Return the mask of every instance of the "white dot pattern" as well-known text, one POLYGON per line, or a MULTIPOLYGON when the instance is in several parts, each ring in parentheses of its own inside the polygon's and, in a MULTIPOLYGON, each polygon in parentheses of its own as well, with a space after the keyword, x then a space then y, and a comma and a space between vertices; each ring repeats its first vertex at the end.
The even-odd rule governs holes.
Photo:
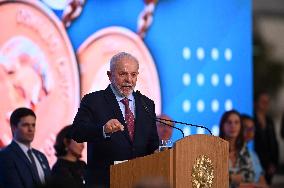
POLYGON ((183 131, 185 136, 189 136, 191 133, 190 127, 187 126, 183 128, 183 131))
POLYGON ((184 100, 182 105, 183 107, 183 111, 185 112, 189 112, 191 108, 191 104, 189 100, 184 100))
POLYGON ((204 74, 200 73, 197 75, 197 80, 196 78, 197 83, 199 86, 203 86, 205 81, 205 79, 204 74))
POLYGON ((205 57, 205 53, 204 49, 200 47, 199 49, 198 47, 196 54, 197 54, 197 58, 200 60, 203 60, 205 57))
POLYGON ((203 100, 198 100, 197 103, 197 111, 199 112, 203 112, 205 108, 205 104, 203 100))
POLYGON ((232 52, 230 48, 226 48, 224 54, 225 58, 227 61, 231 61, 232 59, 232 52))
POLYGON ((211 52, 211 58, 216 61, 217 59, 218 61, 219 56, 219 52, 217 48, 213 48, 211 52))
POLYGON ((212 134, 215 136, 219 136, 219 126, 217 125, 213 125, 212 128, 212 134))
POLYGON ((191 57, 191 52, 189 48, 188 47, 184 47, 183 50, 182 54, 183 52, 183 57, 185 60, 189 60, 191 57))
POLYGON ((233 104, 231 100, 229 99, 228 98, 225 102, 225 110, 228 111, 233 109, 233 104))
POLYGON ((214 73, 213 75, 212 73, 211 79, 211 83, 214 87, 218 86, 219 82, 219 78, 218 74, 214 73))
POLYGON ((182 80, 183 78, 183 84, 186 86, 190 85, 191 79, 190 74, 188 73, 184 73, 183 76, 182 80))
POLYGON ((197 134, 204 134, 205 133, 205 129, 200 127, 198 127, 197 130, 197 134))
MULTIPOLYGON (((235 80, 231 72, 228 72, 223 75, 218 72, 214 72, 210 75, 209 73, 205 72, 194 72, 195 70, 193 68, 193 72, 188 72, 187 69, 182 74, 182 83, 184 87, 190 86, 195 87, 195 85, 199 87, 209 87, 208 83, 209 85, 216 88, 224 83, 225 87, 232 87, 235 80), (207 86, 205 81, 208 82, 207 86)), ((233 52, 231 48, 219 49, 215 47, 208 49, 208 55, 207 50, 204 46, 199 46, 196 51, 192 50, 189 46, 184 46, 182 50, 182 56, 184 60, 192 60, 196 57, 197 60, 202 61, 206 59, 204 58, 209 58, 216 63, 205 65, 208 66, 212 66, 212 70, 214 70, 215 66, 222 66, 222 64, 218 65, 217 62, 223 62, 221 61, 232 62, 233 60, 233 52)), ((188 97, 184 98, 181 105, 183 113, 187 113, 191 111, 194 104, 198 113, 204 112, 206 107, 210 108, 211 113, 218 113, 223 106, 226 111, 233 109, 233 100, 229 98, 225 99, 224 103, 220 101, 223 101, 222 97, 216 96, 211 101, 205 102, 205 98, 201 98, 194 100, 188 97)), ((218 124, 214 124, 211 128, 213 135, 218 136, 219 134, 219 128, 218 124)), ((190 127, 184 127, 183 130, 186 136, 190 135, 191 131, 190 127)), ((206 131, 202 130, 204 129, 196 128, 197 134, 205 134, 206 131)), ((190 65, 185 66, 194 66, 194 64, 190 65)), ((207 64, 207 61, 205 62, 207 64)))
POLYGON ((232 75, 230 74, 226 74, 224 80, 226 86, 229 87, 232 85, 233 81, 232 75))
POLYGON ((217 99, 214 99, 211 103, 211 108, 213 112, 217 112, 219 109, 219 103, 217 99))

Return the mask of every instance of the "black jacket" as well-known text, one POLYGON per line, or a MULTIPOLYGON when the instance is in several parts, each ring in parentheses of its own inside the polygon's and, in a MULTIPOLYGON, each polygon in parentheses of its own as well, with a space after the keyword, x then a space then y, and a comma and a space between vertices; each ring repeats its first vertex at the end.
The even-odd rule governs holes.
POLYGON ((157 149, 159 144, 157 131, 154 116, 155 118, 155 107, 154 102, 145 96, 135 92, 133 93, 135 101, 135 126, 134 139, 133 143, 131 142, 123 116, 115 96, 112 91, 110 85, 106 89, 85 95, 82 100, 79 108, 73 123, 73 139, 79 142, 87 142, 87 159, 88 163, 87 172, 87 181, 88 185, 96 183, 95 184, 109 185, 109 170, 110 166, 115 161, 127 160, 151 154, 157 149), (111 119, 117 119, 125 127, 123 131, 119 131, 112 134, 110 138, 104 138, 103 133, 103 126, 111 119))

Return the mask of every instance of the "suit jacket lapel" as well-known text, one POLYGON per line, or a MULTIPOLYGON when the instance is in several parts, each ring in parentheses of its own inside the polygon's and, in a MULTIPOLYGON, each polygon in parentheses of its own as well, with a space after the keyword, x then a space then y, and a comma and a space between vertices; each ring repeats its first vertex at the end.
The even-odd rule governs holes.
POLYGON ((123 115, 119 106, 118 101, 117 101, 115 96, 111 89, 110 85, 106 88, 105 93, 105 99, 108 103, 114 114, 114 117, 118 118, 118 121, 123 125, 125 129, 122 133, 127 139, 130 143, 132 143, 130 139, 129 132, 128 134, 127 126, 124 119, 123 115))
POLYGON ((134 142, 135 140, 136 135, 135 133, 140 131, 138 130, 142 128, 144 128, 138 123, 142 121, 140 120, 143 119, 144 115, 144 110, 140 99, 137 95, 136 92, 133 92, 133 94, 135 101, 135 115, 136 113, 135 122, 135 126, 134 137, 134 142))
POLYGON ((36 182, 40 181, 38 180, 36 175, 35 175, 31 165, 31 163, 26 155, 18 145, 18 144, 13 141, 12 140, 11 147, 16 155, 18 156, 18 158, 22 160, 28 167, 30 171, 35 182, 36 182))

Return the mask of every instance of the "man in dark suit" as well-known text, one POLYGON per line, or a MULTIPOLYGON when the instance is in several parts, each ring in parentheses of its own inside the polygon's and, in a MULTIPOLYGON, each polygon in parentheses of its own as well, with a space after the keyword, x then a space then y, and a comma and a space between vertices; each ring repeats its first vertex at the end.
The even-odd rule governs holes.
POLYGON ((128 160, 134 158, 151 154, 157 149, 159 144, 157 131, 154 118, 155 116, 155 106, 153 101, 138 92, 134 92, 134 88, 137 80, 139 65, 137 59, 128 53, 122 52, 112 57, 110 64, 110 70, 107 74, 111 83, 106 89, 85 95, 82 100, 76 116, 73 123, 73 139, 79 142, 88 142, 87 147, 87 158, 88 162, 87 173, 87 185, 90 187, 96 186, 101 187, 109 187, 110 166, 116 161, 128 160))
POLYGON ((0 151, 0 187, 9 188, 32 188, 40 186, 45 183, 46 179, 50 172, 50 168, 47 159, 44 154, 39 151, 32 148, 31 144, 34 138, 36 117, 35 113, 31 110, 27 108, 18 108, 11 114, 10 121, 11 128, 13 137, 13 141, 7 147, 0 151))

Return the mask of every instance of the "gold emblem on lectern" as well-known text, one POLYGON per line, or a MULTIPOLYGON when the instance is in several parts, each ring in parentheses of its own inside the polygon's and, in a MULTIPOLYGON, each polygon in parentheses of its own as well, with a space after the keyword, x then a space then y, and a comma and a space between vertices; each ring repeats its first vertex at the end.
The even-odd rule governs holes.
POLYGON ((214 175, 214 170, 211 159, 209 158, 205 155, 201 155, 197 158, 192 170, 192 187, 195 188, 211 188, 213 183, 214 175))

